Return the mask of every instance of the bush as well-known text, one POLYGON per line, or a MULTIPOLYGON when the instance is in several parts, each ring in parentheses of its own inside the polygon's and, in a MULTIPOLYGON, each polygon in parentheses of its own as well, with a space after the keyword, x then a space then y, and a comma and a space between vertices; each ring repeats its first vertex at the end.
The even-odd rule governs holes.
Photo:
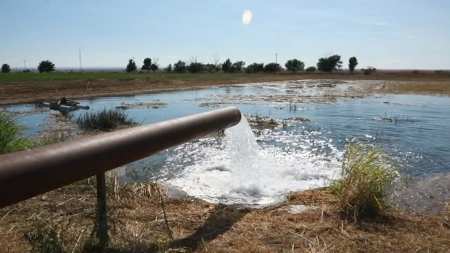
POLYGON ((23 127, 18 126, 14 120, 10 116, 6 114, 4 109, 0 111, 0 155, 3 154, 10 153, 30 148, 33 146, 31 141, 27 138, 21 136, 21 132, 23 129, 23 127))
POLYGON ((360 70, 364 72, 362 73, 365 75, 370 75, 374 72, 376 72, 376 68, 372 67, 367 67, 365 70, 364 68, 360 70))
POLYGON ((342 178, 334 183, 330 188, 331 192, 338 195, 339 201, 339 207, 342 212, 347 215, 356 218, 373 218, 385 211, 388 206, 385 200, 387 187, 398 174, 395 166, 390 163, 387 156, 379 150, 356 141, 350 141, 345 152, 342 168, 342 178))
POLYGON ((76 121, 81 130, 95 130, 108 131, 116 129, 121 126, 127 126, 138 125, 134 120, 128 118, 128 117, 124 111, 115 109, 111 110, 103 109, 104 110, 92 113, 88 112, 83 115, 79 116, 76 121))
POLYGON ((315 72, 316 71, 316 67, 312 66, 309 67, 304 71, 309 72, 315 72))
POLYGON ((412 73, 414 75, 418 75, 419 73, 419 71, 417 70, 413 70, 412 73))
POLYGON ((186 72, 187 67, 185 62, 180 60, 178 62, 174 64, 173 68, 173 72, 174 71, 178 73, 182 73, 186 72))
POLYGON ((28 243, 31 247, 31 252, 42 253, 64 253, 66 252, 63 248, 57 232, 54 229, 45 227, 46 224, 38 223, 34 225, 32 230, 24 233, 24 238, 28 243))
POLYGON ((265 72, 269 72, 271 73, 276 72, 281 70, 281 68, 280 64, 276 63, 270 63, 266 65, 265 64, 264 70, 265 72))
POLYGON ((38 70, 40 73, 47 72, 51 72, 55 70, 55 64, 54 64, 48 60, 44 61, 41 61, 38 66, 38 70))

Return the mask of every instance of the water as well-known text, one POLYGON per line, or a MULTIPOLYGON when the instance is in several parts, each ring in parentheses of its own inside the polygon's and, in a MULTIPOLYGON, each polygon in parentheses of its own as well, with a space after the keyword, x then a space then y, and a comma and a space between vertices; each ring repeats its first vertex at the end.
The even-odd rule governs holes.
MULTIPOLYGON (((226 138, 205 138, 190 142, 128 165, 125 174, 129 180, 157 180, 171 186, 171 193, 198 197, 213 202, 259 204, 279 203, 286 192, 327 185, 340 168, 342 153, 347 140, 355 137, 364 142, 376 144, 391 155, 399 166, 401 174, 412 177, 415 189, 425 192, 431 184, 440 189, 436 184, 443 181, 429 180, 435 177, 442 177, 450 172, 450 98, 446 97, 414 95, 396 95, 355 98, 327 99, 327 94, 344 95, 361 87, 361 83, 355 82, 333 87, 321 87, 313 82, 305 81, 249 85, 241 87, 230 87, 127 96, 108 97, 80 100, 81 104, 88 104, 93 112, 105 108, 113 108, 121 103, 154 102, 168 103, 166 107, 158 109, 146 108, 130 109, 126 111, 136 121, 147 124, 216 109, 209 107, 199 107, 203 103, 215 103, 217 107, 236 106, 245 115, 269 116, 279 121, 293 117, 309 118, 311 122, 300 123, 291 122, 292 127, 261 131, 254 135, 244 120, 237 126, 226 130, 226 138)), ((17 117, 17 122, 28 127, 24 134, 35 135, 45 128, 46 117, 52 112, 43 112, 35 114, 17 117)), ((25 112, 34 108, 32 104, 8 106, 8 110, 25 112)), ((423 195, 403 193, 410 196, 408 204, 423 200, 423 195)), ((85 112, 81 110, 75 113, 75 117, 85 112)), ((446 199, 447 195, 438 199, 446 199)))

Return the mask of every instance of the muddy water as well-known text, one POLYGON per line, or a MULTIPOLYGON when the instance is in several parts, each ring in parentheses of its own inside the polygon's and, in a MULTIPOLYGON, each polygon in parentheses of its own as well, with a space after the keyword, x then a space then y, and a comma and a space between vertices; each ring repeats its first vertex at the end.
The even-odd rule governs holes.
MULTIPOLYGON (((396 163, 400 165, 400 172, 413 178, 411 182, 421 182, 416 186, 425 189, 422 178, 428 178, 427 182, 437 182, 429 179, 450 172, 450 98, 444 97, 411 95, 367 96, 367 88, 376 89, 381 84, 357 82, 337 83, 319 81, 302 81, 265 84, 257 84, 238 87, 230 87, 129 96, 105 97, 79 101, 90 106, 90 111, 116 107, 124 104, 131 105, 125 112, 137 121, 147 124, 224 107, 229 106, 236 106, 246 115, 269 116, 281 122, 287 118, 300 117, 307 118, 311 122, 288 122, 288 127, 281 127, 257 132, 256 141, 273 161, 287 161, 282 165, 289 168, 288 176, 297 177, 311 187, 326 185, 332 178, 339 167, 343 149, 347 140, 354 138, 370 143, 376 144, 393 156, 396 163), (162 106, 148 106, 149 103, 162 106)), ((148 177, 168 181, 183 178, 193 181, 192 174, 186 175, 187 170, 200 174, 204 172, 199 166, 210 171, 220 170, 226 162, 226 149, 224 140, 214 138, 208 138, 186 144, 166 151, 156 156, 142 160, 127 166, 126 173, 131 180, 143 180, 148 177)), ((60 113, 40 110, 33 115, 27 112, 34 109, 33 105, 8 106, 7 110, 15 112, 18 123, 28 127, 26 135, 36 135, 45 128, 46 119, 50 113, 60 113)), ((81 110, 74 113, 74 118, 86 111, 81 110)), ((193 194, 186 190, 182 194, 193 194)))

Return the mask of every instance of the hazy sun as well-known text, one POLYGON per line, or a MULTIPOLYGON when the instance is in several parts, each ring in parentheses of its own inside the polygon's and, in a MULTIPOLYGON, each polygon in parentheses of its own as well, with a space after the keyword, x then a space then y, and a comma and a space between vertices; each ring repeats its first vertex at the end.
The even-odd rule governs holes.
POLYGON ((245 10, 242 16, 242 22, 245 26, 246 25, 250 24, 252 19, 252 15, 251 11, 247 10, 245 10))

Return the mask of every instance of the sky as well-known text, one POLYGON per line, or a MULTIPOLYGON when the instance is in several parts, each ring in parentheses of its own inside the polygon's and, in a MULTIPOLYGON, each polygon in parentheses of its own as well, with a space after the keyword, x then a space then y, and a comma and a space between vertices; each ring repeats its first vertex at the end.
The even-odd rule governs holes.
POLYGON ((216 54, 223 63, 228 57, 232 61, 243 60, 248 65, 254 62, 277 62, 283 65, 287 60, 295 58, 303 61, 306 66, 315 66, 319 58, 335 54, 341 55, 346 68, 350 57, 357 56, 359 63, 358 68, 372 66, 381 69, 450 69, 450 0, 372 0, 368 1, 346 0, 234 0, 141 0, 127 1, 81 0, 73 1, 51 0, 1 0, 0 5, 0 22, 1 26, 0 47, 0 64, 7 63, 13 68, 23 68, 25 59, 27 68, 36 68, 41 60, 50 60, 58 67, 79 68, 79 49, 83 67, 125 67, 129 59, 134 58, 139 67, 145 58, 159 59, 160 68, 180 60, 188 61, 195 56, 199 62, 212 63, 216 54), (252 12, 252 18, 250 24, 244 24, 242 17, 245 10, 252 12))

